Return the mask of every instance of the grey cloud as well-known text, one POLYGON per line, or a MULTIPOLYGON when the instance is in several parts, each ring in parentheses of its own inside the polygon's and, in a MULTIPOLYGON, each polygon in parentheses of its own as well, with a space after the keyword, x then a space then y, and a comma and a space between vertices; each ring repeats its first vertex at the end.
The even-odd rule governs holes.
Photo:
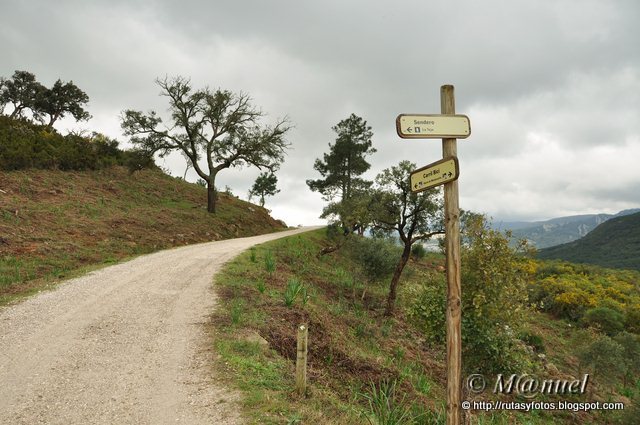
MULTIPOLYGON (((311 2, 295 0, 267 1, 96 1, 7 1, 0 19, 0 75, 8 76, 16 69, 31 70, 45 83, 71 78, 91 96, 89 108, 95 119, 87 126, 121 139, 118 113, 128 108, 166 112, 166 104, 152 80, 165 75, 191 76, 194 86, 208 86, 247 91, 268 115, 266 123, 288 114, 296 128, 288 136, 293 148, 279 174, 281 193, 272 199, 274 210, 300 217, 319 216, 323 203, 319 196, 308 191, 303 181, 317 176, 311 165, 336 137, 330 127, 353 112, 365 118, 373 128, 376 148, 368 178, 403 159, 410 159, 420 167, 441 157, 440 140, 405 141, 395 135, 394 119, 400 113, 439 113, 439 86, 449 82, 456 86, 457 111, 471 116, 472 136, 459 142, 462 206, 503 216, 541 219, 564 213, 638 204, 638 195, 633 189, 639 178, 626 174, 613 198, 589 184, 592 178, 585 169, 601 160, 597 149, 606 147, 606 164, 612 164, 611 155, 634 155, 640 142, 640 56, 639 1, 560 0, 551 2, 458 1, 336 1, 311 2), (557 177, 540 178, 540 169, 557 177), (494 171, 504 167, 507 178, 494 171)), ((243 198, 259 171, 247 169, 220 173, 219 187, 230 186, 243 198)), ((184 163, 180 156, 166 160, 174 175, 183 175, 184 163)))

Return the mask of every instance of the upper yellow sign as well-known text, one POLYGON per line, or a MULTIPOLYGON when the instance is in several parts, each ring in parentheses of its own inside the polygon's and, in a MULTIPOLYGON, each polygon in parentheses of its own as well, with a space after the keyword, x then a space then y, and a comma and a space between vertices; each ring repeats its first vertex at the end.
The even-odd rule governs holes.
POLYGON ((402 138, 466 138, 471 134, 470 121, 466 115, 436 115, 418 114, 414 115, 402 114, 397 117, 396 122, 397 134, 402 138))

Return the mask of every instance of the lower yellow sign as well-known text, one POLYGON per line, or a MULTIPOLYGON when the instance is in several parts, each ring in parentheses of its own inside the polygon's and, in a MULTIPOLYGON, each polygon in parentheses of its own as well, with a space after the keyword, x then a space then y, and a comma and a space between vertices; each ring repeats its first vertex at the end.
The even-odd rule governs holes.
POLYGON ((433 163, 419 169, 411 173, 410 178, 411 191, 416 193, 434 187, 456 180, 459 176, 459 167, 457 157, 449 157, 433 163))

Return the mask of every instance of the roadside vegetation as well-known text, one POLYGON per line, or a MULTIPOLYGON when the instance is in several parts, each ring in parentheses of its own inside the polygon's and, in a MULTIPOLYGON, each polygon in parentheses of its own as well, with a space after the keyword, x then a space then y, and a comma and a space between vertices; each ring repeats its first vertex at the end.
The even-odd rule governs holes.
MULTIPOLYGON (((402 249, 389 241, 353 236, 338 250, 324 255, 320 254, 335 243, 333 233, 321 230, 264 244, 247 252, 229 264, 216 281, 221 304, 212 318, 215 348, 221 357, 216 367, 244 393, 244 412, 250 423, 405 424, 444 424, 446 362, 444 339, 444 286, 443 259, 440 254, 419 252, 411 256, 401 281, 396 312, 390 317, 385 315, 388 275, 402 249), (309 326, 309 388, 305 397, 296 393, 294 380, 296 349, 296 329, 301 323, 309 326)), ((546 265, 516 254, 501 234, 490 231, 480 218, 467 226, 468 243, 463 255, 463 358, 465 374, 527 373, 551 379, 577 377, 588 371, 594 380, 587 395, 539 396, 538 401, 624 401, 626 412, 472 412, 472 424, 536 424, 559 423, 635 423, 640 374, 633 364, 638 335, 626 332, 609 337, 596 326, 555 317, 528 302, 528 294, 538 283, 546 265), (597 364, 603 353, 617 353, 619 366, 612 370, 611 363, 597 364)), ((514 396, 469 393, 466 389, 462 399, 528 401, 514 396)))

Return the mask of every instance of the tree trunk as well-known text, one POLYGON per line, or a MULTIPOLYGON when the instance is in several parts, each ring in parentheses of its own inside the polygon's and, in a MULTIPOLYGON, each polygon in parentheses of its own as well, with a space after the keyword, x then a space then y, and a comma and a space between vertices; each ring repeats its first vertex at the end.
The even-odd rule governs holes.
POLYGON ((52 129, 53 125, 57 119, 57 117, 51 114, 49 122, 46 127, 48 130, 52 129))
POLYGON ((216 207, 217 193, 215 189, 215 185, 211 182, 207 182, 207 193, 208 197, 207 210, 210 213, 215 213, 216 211, 216 207))
POLYGON ((397 286, 403 270, 409 258, 411 250, 411 243, 405 243, 404 249, 393 275, 391 280, 389 292, 387 299, 387 304, 385 312, 385 316, 389 317, 394 315, 395 303, 397 296, 397 286))
POLYGON ((17 106, 14 105, 14 109, 10 115, 9 117, 13 119, 16 119, 21 117, 21 113, 23 109, 23 107, 17 106))

